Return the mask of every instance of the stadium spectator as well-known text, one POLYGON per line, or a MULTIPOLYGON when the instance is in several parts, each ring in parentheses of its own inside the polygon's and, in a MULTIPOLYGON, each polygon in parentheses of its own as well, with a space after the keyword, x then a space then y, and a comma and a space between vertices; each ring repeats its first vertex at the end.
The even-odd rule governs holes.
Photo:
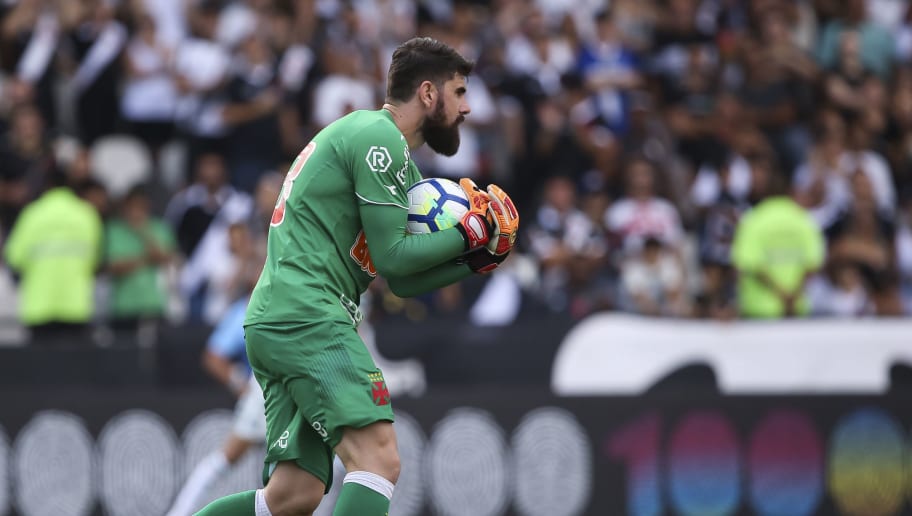
POLYGON ((912 189, 912 69, 902 69, 897 72, 890 97, 887 112, 888 120, 885 151, 893 173, 893 181, 897 186, 897 193, 902 196, 908 195, 912 189))
POLYGON ((179 94, 175 117, 176 128, 189 147, 187 162, 190 170, 200 155, 210 152, 224 152, 225 129, 221 115, 223 103, 221 92, 229 71, 231 54, 214 39, 221 10, 221 2, 214 0, 204 0, 197 3, 196 8, 187 10, 191 37, 181 40, 175 51, 173 70, 179 94))
POLYGON ((265 257, 265 249, 254 247, 250 227, 244 222, 234 222, 227 228, 227 250, 226 257, 210 264, 210 269, 207 274, 207 292, 205 310, 205 321, 215 325, 233 303, 250 292, 258 279, 265 257))
POLYGON ((554 31, 549 31, 542 11, 537 6, 529 6, 521 15, 517 31, 507 35, 505 50, 505 62, 508 72, 533 79, 542 93, 550 97, 560 92, 560 77, 575 67, 575 58, 577 50, 569 39, 554 31))
POLYGON ((633 53, 623 44, 622 35, 616 24, 611 11, 605 10, 596 14, 596 32, 593 40, 583 44, 578 60, 577 66, 584 77, 587 88, 594 92, 600 121, 616 135, 623 136, 628 131, 630 108, 630 93, 643 84, 639 69, 640 66, 633 53))
POLYGON ((22 104, 15 107, 10 114, 10 125, 9 130, 0 141, 0 222, 6 231, 12 226, 20 210, 29 202, 35 198, 48 180, 54 165, 53 156, 45 122, 36 106, 32 104, 22 104))
POLYGON ((617 141, 601 122, 595 98, 590 94, 579 74, 569 73, 562 76, 563 94, 555 99, 542 99, 536 107, 536 117, 539 130, 530 149, 530 160, 535 162, 537 183, 543 183, 550 175, 565 175, 586 182, 586 191, 596 191, 609 188, 616 172, 608 162, 617 156, 617 141))
MULTIPOLYGON (((5 100, 14 106, 24 103, 33 103, 37 108, 48 125, 54 127, 57 123, 57 105, 54 94, 54 87, 57 75, 53 62, 60 41, 60 15, 49 3, 41 0, 23 0, 12 4, 4 14, 0 31, 0 66, 10 78, 9 85, 4 91, 5 100)), ((65 2, 58 5, 62 10, 72 6, 76 2, 65 2)))
MULTIPOLYGON (((631 94, 630 123, 621 146, 629 154, 642 156, 654 163, 662 171, 671 192, 671 200, 678 206, 686 205, 687 186, 692 180, 692 174, 684 159, 675 152, 676 143, 666 120, 660 111, 654 95, 648 91, 639 90, 631 94)), ((612 155, 608 157, 612 165, 619 160, 612 155)), ((605 168, 603 163, 600 168, 605 168)))
POLYGON ((777 153, 783 166, 790 170, 799 164, 808 145, 810 138, 805 128, 799 123, 806 110, 802 104, 806 103, 812 92, 806 83, 816 78, 817 68, 813 61, 800 49, 790 42, 785 22, 776 10, 769 10, 758 22, 761 26, 761 37, 747 40, 741 53, 744 76, 737 91, 749 125, 762 131, 777 153))
POLYGON ((680 255, 683 243, 684 230, 677 210, 670 202, 658 196, 656 190, 657 172, 650 162, 640 157, 632 157, 627 162, 625 168, 626 187, 624 196, 610 206, 604 216, 605 227, 618 241, 623 252, 627 254, 636 254, 641 250, 644 242, 648 237, 658 239, 670 250, 680 255))
POLYGON ((278 61, 264 36, 254 31, 239 40, 238 49, 226 86, 226 102, 222 109, 222 122, 227 130, 226 156, 232 185, 252 193, 261 174, 276 167, 283 158, 282 136, 279 119, 284 95, 277 72, 278 61))
POLYGON ((620 281, 620 305, 627 311, 641 315, 656 316, 681 317, 690 315, 690 305, 686 290, 684 268, 678 256, 670 250, 657 238, 647 237, 640 252, 624 259, 621 264, 620 281))
POLYGON ((326 74, 315 87, 313 97, 313 121, 316 128, 323 128, 337 118, 356 109, 369 109, 375 106, 377 96, 373 82, 363 72, 365 64, 362 54, 356 52, 348 45, 337 42, 331 42, 324 51, 324 64, 326 74))
POLYGON ((896 58, 899 63, 906 65, 912 63, 912 4, 907 4, 905 13, 902 18, 901 24, 896 31, 896 58))
POLYGON ((78 134, 83 143, 90 145, 102 136, 114 133, 119 123, 119 102, 118 97, 122 70, 120 59, 129 37, 127 30, 115 17, 114 4, 97 0, 89 2, 72 2, 72 14, 64 20, 60 54, 70 73, 68 84, 75 98, 75 112, 78 134))
POLYGON ((108 310, 113 328, 134 331, 144 322, 158 322, 166 315, 169 291, 163 281, 164 270, 173 260, 176 250, 175 238, 170 227, 150 213, 150 205, 145 185, 138 185, 130 190, 121 200, 119 214, 107 223, 105 235, 105 261, 107 271, 112 277, 108 310))
POLYGON ((276 172, 267 172, 260 177, 253 195, 253 207, 248 222, 251 236, 257 249, 265 249, 268 231, 277 200, 284 184, 284 176, 276 172))
MULTIPOLYGON (((661 89, 666 110, 666 119, 669 127, 677 142, 676 151, 684 158, 691 169, 695 170, 705 163, 718 164, 724 157, 724 147, 717 138, 714 116, 719 88, 717 60, 715 54, 699 39, 695 41, 669 43, 672 49, 667 50, 670 70, 661 79, 661 89), (683 60, 683 65, 676 64, 677 60, 683 60)), ((679 0, 685 2, 691 0, 679 0)))
POLYGON ((133 15, 135 22, 135 31, 124 52, 124 71, 123 90, 120 99, 120 112, 128 131, 142 140, 156 156, 158 150, 173 136, 175 112, 178 96, 175 80, 171 72, 174 48, 165 38, 152 15, 138 6, 133 15))
POLYGON ((765 319, 805 316, 811 311, 804 291, 808 279, 822 267, 825 253, 825 246, 823 234, 809 213, 791 198, 784 196, 772 196, 763 200, 741 218, 736 228, 732 248, 732 262, 739 275, 737 295, 740 315, 748 318, 765 319))
POLYGON ((30 329, 33 343, 55 343, 59 338, 78 339, 83 336, 94 314, 93 290, 95 283, 95 273, 100 261, 103 228, 98 214, 90 204, 78 198, 68 186, 66 177, 61 171, 54 171, 49 178, 49 189, 25 208, 13 227, 6 244, 5 255, 7 263, 20 276, 20 321, 30 329))
POLYGON ((875 307, 868 288, 860 270, 855 264, 831 259, 825 268, 823 276, 816 281, 812 280, 808 285, 808 296, 814 315, 837 317, 858 317, 875 315, 875 307))
POLYGON ((866 67, 861 58, 859 35, 856 30, 847 30, 841 33, 838 60, 824 77, 827 99, 830 103, 839 108, 845 117, 857 117, 869 106, 863 93, 868 85, 879 83, 879 79, 873 71, 866 67))
POLYGON ((553 311, 568 311, 579 318, 595 308, 604 308, 612 290, 606 281, 607 249, 604 233, 577 206, 575 186, 571 180, 560 175, 549 179, 544 186, 543 201, 528 232, 529 248, 537 260, 540 270, 540 297, 553 311))
POLYGON ((858 45, 861 61, 865 67, 884 79, 889 78, 891 66, 894 60, 894 42, 889 31, 875 21, 869 20, 865 0, 846 0, 837 13, 837 18, 830 20, 823 28, 817 53, 817 59, 823 68, 832 68, 838 61, 840 43, 845 32, 855 30, 858 35, 858 45))
POLYGON ((252 209, 252 201, 248 195, 237 190, 228 183, 226 166, 223 157, 218 154, 210 153, 199 156, 196 166, 194 183, 174 196, 166 209, 165 217, 174 229, 179 248, 185 260, 180 277, 180 289, 183 296, 190 301, 190 320, 204 320, 213 324, 219 318, 223 303, 209 303, 206 288, 213 265, 229 259, 228 236, 228 227, 233 223, 245 220, 249 217, 252 209))
POLYGON ((853 150, 849 146, 849 136, 845 121, 836 110, 826 109, 819 114, 815 130, 815 144, 808 153, 806 161, 797 169, 793 178, 793 185, 803 205, 808 206, 816 221, 823 227, 829 226, 843 209, 851 203, 851 190, 850 179, 853 173, 860 170, 870 181, 878 208, 892 214, 895 209, 895 193, 889 168, 884 159, 868 149, 853 150))
POLYGON ((107 220, 110 213, 111 200, 107 190, 103 183, 93 178, 89 178, 83 181, 75 183, 74 189, 81 198, 93 206, 103 221, 107 220))
POLYGON ((293 104, 302 87, 312 59, 307 49, 285 49, 282 57, 276 53, 267 35, 257 25, 264 22, 248 12, 244 21, 238 20, 232 40, 236 45, 234 60, 225 89, 226 100, 222 110, 222 121, 228 131, 226 148, 232 184, 243 190, 253 192, 260 175, 269 170, 274 170, 287 154, 286 149, 295 148, 296 153, 301 144, 299 134, 301 130, 297 116, 293 104))
POLYGON ((902 204, 901 215, 899 218, 896 236, 896 252, 897 266, 900 282, 899 282, 904 311, 904 315, 912 314, 912 203, 907 197, 902 204))
POLYGON ((829 242, 828 256, 833 263, 843 263, 857 268, 864 279, 865 287, 871 292, 877 313, 881 315, 896 315, 902 312, 896 278, 895 234, 896 230, 893 217, 891 213, 878 210, 871 183, 866 174, 858 171, 851 177, 852 199, 850 206, 846 208, 826 230, 826 235, 829 242))

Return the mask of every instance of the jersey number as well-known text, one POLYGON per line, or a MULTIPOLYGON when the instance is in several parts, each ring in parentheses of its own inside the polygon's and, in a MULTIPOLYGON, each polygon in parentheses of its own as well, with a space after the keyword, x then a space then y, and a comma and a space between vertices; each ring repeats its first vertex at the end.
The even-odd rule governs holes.
POLYGON ((271 220, 271 226, 278 226, 284 221, 287 201, 290 196, 295 179, 298 177, 305 164, 314 151, 316 146, 315 142, 311 141, 298 155, 288 171, 276 203, 274 211, 271 220))

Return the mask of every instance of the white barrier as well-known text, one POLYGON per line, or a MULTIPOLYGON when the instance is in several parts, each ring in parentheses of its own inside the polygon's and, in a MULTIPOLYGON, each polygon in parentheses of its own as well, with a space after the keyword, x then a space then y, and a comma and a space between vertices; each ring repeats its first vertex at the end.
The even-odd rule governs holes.
POLYGON ((855 394, 881 394, 889 387, 889 367, 896 363, 912 364, 912 319, 887 319, 839 320, 827 319, 762 322, 720 322, 656 319, 616 314, 599 314, 584 320, 565 337, 557 353, 552 371, 552 390, 559 395, 633 395, 642 393, 663 377, 687 364, 702 363, 714 369, 721 392, 728 394, 805 394, 828 393, 855 394))

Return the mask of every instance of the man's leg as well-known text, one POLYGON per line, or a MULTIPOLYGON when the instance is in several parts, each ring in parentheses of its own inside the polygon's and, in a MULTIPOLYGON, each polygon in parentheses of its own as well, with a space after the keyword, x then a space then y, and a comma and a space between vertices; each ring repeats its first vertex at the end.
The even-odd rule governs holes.
MULTIPOLYGON (((263 387, 266 394, 266 410, 270 433, 267 442, 267 464, 294 460, 293 465, 311 474, 326 486, 331 484, 334 450, 348 469, 334 516, 386 516, 394 483, 398 477, 399 462, 392 422, 394 417, 385 380, 352 326, 336 322, 278 327, 248 326, 248 355, 252 356, 250 342, 262 335, 269 338, 271 345, 258 347, 256 351, 257 361, 251 360, 259 379, 261 362, 281 382, 268 381, 263 387), (273 409, 272 400, 293 400, 294 413, 273 409), (320 343, 307 346, 301 343, 320 343), (270 420, 272 412, 277 416, 270 420)), ((269 505, 272 510, 273 498, 269 495, 269 505)))
POLYGON ((362 428, 345 427, 342 439, 335 451, 342 460, 347 472, 343 480, 343 486, 332 516, 387 516, 394 487, 399 475, 400 465, 395 434, 392 423, 388 421, 379 421, 362 428))
POLYGON ((173 506, 166 516, 187 516, 192 514, 192 510, 198 507, 201 500, 213 483, 240 459, 253 444, 252 442, 236 435, 231 433, 222 449, 212 453, 201 460, 188 477, 184 486, 176 498, 173 506))
POLYGON ((272 474, 267 485, 264 489, 264 508, 268 507, 268 512, 261 513, 257 511, 256 516, 270 515, 275 516, 311 516, 318 506, 323 497, 325 490, 325 484, 311 473, 302 469, 292 460, 278 463, 272 474))

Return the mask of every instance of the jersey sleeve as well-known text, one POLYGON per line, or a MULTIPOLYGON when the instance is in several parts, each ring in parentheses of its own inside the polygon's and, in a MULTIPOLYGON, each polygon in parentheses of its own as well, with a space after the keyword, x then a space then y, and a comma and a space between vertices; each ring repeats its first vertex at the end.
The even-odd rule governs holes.
POLYGON ((404 277, 390 276, 386 278, 391 291, 399 297, 413 297, 421 295, 454 283, 472 275, 470 268, 464 264, 460 264, 455 261, 449 261, 426 270, 404 277))
POLYGON ((458 257, 464 250, 463 238, 457 229, 451 228, 432 233, 422 234, 409 234, 406 229, 407 217, 404 211, 388 206, 381 206, 365 203, 359 209, 366 239, 372 260, 378 271, 385 277, 405 277, 427 270, 435 266, 458 257))
POLYGON ((406 140, 395 128, 379 123, 361 130, 349 142, 352 164, 353 183, 360 204, 387 205, 407 209, 407 189, 413 183, 410 171, 411 160, 406 140))

